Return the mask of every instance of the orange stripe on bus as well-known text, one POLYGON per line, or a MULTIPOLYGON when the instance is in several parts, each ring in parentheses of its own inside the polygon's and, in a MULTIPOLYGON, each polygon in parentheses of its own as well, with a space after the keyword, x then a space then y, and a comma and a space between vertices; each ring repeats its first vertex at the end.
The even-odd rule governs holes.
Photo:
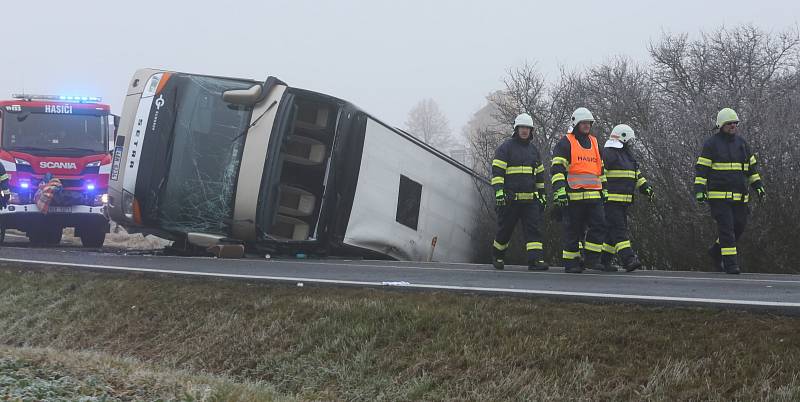
POLYGON ((167 82, 171 76, 171 73, 163 73, 162 77, 159 83, 155 92, 156 95, 160 93, 167 82))

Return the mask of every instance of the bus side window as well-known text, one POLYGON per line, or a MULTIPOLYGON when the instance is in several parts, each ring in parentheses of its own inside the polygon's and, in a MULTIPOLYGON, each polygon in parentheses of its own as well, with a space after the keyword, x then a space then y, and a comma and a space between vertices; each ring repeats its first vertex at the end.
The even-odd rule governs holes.
POLYGON ((421 199, 422 185, 401 174, 398 195, 398 199, 396 215, 396 221, 405 226, 414 230, 418 229, 419 218, 421 199))

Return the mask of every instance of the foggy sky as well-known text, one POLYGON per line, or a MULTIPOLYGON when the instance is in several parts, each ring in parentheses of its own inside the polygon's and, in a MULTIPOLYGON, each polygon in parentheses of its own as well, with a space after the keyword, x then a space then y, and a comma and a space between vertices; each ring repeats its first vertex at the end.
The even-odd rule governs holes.
POLYGON ((261 80, 272 74, 294 86, 323 92, 349 100, 394 126, 404 126, 408 111, 422 98, 431 97, 439 103, 456 133, 485 101, 486 94, 499 88, 506 69, 527 61, 535 62, 547 76, 556 77, 559 66, 580 67, 620 54, 645 61, 648 43, 665 32, 697 34, 701 31, 748 23, 777 32, 796 26, 800 17, 800 1, 602 1, 415 1, 304 1, 75 1, 0 2, 2 53, 0 60, 0 98, 9 98, 14 92, 100 96, 119 114, 129 78, 137 68, 148 67, 261 80))

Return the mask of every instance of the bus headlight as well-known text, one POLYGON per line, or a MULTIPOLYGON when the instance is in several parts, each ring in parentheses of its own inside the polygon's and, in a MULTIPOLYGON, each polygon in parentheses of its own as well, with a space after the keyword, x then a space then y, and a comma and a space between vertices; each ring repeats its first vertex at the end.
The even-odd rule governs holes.
POLYGON ((134 211, 134 195, 127 191, 123 190, 122 199, 122 211, 126 218, 132 220, 134 211))
POLYGON ((151 76, 148 81, 144 89, 143 93, 141 97, 144 98, 154 96, 158 87, 163 76, 163 73, 158 73, 151 76))

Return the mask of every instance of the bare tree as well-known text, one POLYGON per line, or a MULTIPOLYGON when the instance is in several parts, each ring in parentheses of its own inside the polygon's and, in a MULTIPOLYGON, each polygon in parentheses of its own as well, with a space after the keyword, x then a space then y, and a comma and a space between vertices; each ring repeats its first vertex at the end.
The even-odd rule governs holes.
MULTIPOLYGON (((655 204, 639 202, 633 207, 631 219, 632 236, 641 256, 651 266, 673 269, 704 269, 710 266, 705 251, 716 236, 715 227, 706 209, 695 204, 692 193, 694 165, 703 142, 713 131, 713 118, 722 107, 734 107, 742 120, 740 130, 757 156, 769 197, 763 204, 754 206, 754 213, 745 240, 739 245, 746 270, 753 272, 799 272, 796 263, 800 258, 800 249, 790 240, 796 237, 795 226, 787 223, 800 221, 800 147, 796 146, 800 128, 797 111, 800 104, 800 36, 797 29, 772 34, 750 25, 734 28, 723 28, 691 38, 687 34, 666 35, 650 44, 650 64, 638 64, 622 57, 612 58, 604 63, 573 71, 562 69, 560 76, 552 83, 547 82, 531 63, 508 70, 503 89, 488 96, 494 113, 495 126, 477 125, 469 129, 470 144, 481 164, 488 166, 496 146, 509 135, 514 117, 523 111, 531 114, 536 125, 533 138, 546 164, 550 160, 552 147, 566 131, 570 113, 579 106, 590 108, 597 121, 592 131, 602 140, 615 124, 630 124, 637 131, 636 153, 643 171, 658 193, 655 204)), ((559 250, 558 225, 546 221, 544 227, 546 255, 553 259, 559 250)))
POLYGON ((549 155, 549 150, 553 143, 553 106, 551 94, 544 77, 537 69, 535 63, 526 63, 521 66, 508 70, 506 77, 503 81, 505 88, 492 94, 489 99, 496 109, 495 120, 505 125, 506 132, 510 133, 513 127, 513 123, 516 116, 521 113, 528 113, 534 120, 534 134, 532 140, 539 150, 549 155))
MULTIPOLYGON (((462 135, 467 142, 473 169, 487 177, 490 175, 490 166, 497 146, 508 134, 507 125, 499 122, 495 118, 497 111, 496 107, 493 103, 489 102, 474 114, 463 128, 462 135)), ((487 99, 491 98, 492 94, 487 99)))
POLYGON ((437 104, 433 99, 428 98, 422 100, 409 111, 408 119, 406 123, 407 131, 431 146, 440 149, 446 148, 450 139, 451 133, 448 120, 437 104))
POLYGON ((647 163, 659 166, 664 187, 672 189, 672 196, 664 203, 670 212, 664 232, 673 234, 661 244, 663 260, 673 267, 690 266, 703 266, 704 247, 717 235, 705 209, 694 207, 691 201, 691 179, 693 167, 702 143, 712 132, 714 114, 722 107, 733 107, 742 119, 740 132, 748 141, 759 159, 766 188, 774 194, 765 204, 756 206, 746 240, 741 246, 747 269, 753 271, 791 272, 797 269, 791 266, 800 256, 800 251, 786 243, 794 231, 783 222, 796 221, 800 215, 796 194, 800 181, 795 173, 800 161, 800 150, 792 137, 798 134, 797 103, 800 98, 799 76, 800 38, 796 29, 774 34, 749 25, 736 28, 722 28, 693 40, 686 35, 667 35, 649 46, 653 62, 649 72, 654 86, 654 100, 659 112, 653 125, 660 133, 650 136, 650 142, 656 151, 647 163), (676 261, 675 255, 684 256, 683 265, 676 261), (677 177, 681 180, 669 181, 669 177, 677 177))

